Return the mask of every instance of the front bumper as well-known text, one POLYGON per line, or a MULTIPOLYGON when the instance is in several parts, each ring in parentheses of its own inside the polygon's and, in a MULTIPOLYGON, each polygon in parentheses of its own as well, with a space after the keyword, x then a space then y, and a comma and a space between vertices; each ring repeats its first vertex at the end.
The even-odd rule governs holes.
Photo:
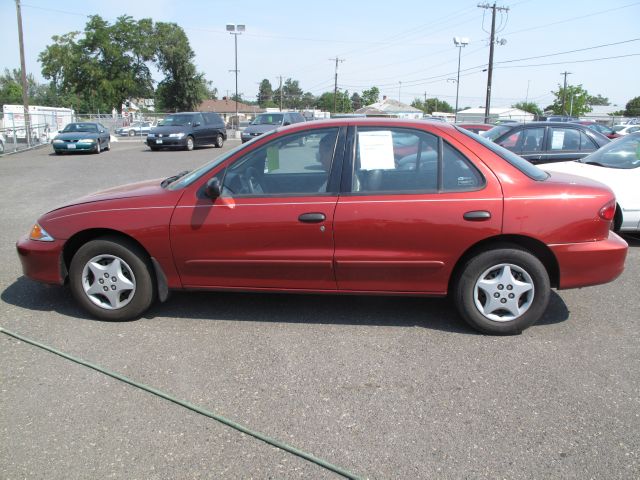
POLYGON ((161 138, 151 138, 147 137, 146 144, 150 147, 156 147, 160 148, 171 147, 186 147, 187 141, 187 136, 180 139, 178 138, 163 137, 161 138))
POLYGON ((55 151, 66 152, 85 151, 95 151, 97 148, 97 143, 90 143, 68 142, 64 142, 66 143, 52 144, 55 151))
POLYGON ((607 283, 617 278, 623 271, 628 248, 628 244, 614 232, 610 232, 607 239, 599 241, 569 244, 549 245, 557 259, 560 272, 560 289, 565 289, 582 287, 607 283))
POLYGON ((51 242, 39 241, 32 240, 25 236, 16 242, 16 248, 22 267, 24 275, 34 280, 51 284, 63 284, 67 275, 62 256, 62 250, 65 242, 61 240, 55 240, 51 242))

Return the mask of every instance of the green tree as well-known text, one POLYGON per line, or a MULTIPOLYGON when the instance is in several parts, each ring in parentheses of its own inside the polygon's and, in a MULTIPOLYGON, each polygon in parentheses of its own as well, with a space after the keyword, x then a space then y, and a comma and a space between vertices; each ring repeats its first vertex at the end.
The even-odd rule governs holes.
POLYGON ((78 31, 53 37, 54 43, 41 52, 39 58, 42 65, 42 73, 56 90, 56 96, 70 98, 76 95, 80 102, 79 109, 110 111, 114 107, 119 108, 126 98, 150 96, 153 85, 148 63, 154 60, 156 41, 153 37, 153 24, 150 19, 134 20, 128 16, 120 16, 112 26, 98 15, 89 17, 82 37, 78 31))
MULTIPOLYGON (((351 100, 348 91, 338 91, 337 96, 335 96, 336 113, 349 113, 353 111, 351 100)), ((317 108, 324 111, 333 112, 334 106, 334 92, 324 92, 318 99, 316 105, 317 108)))
POLYGON ((369 89, 362 92, 362 105, 367 106, 378 102, 379 100, 380 90, 374 86, 369 89))
POLYGON ((187 37, 183 29, 174 23, 157 22, 153 33, 156 45, 156 58, 159 69, 164 73, 165 77, 158 85, 156 93, 156 101, 162 111, 182 111, 195 110, 207 96, 207 83, 203 73, 197 72, 196 67, 193 61, 195 54, 191 48, 187 37))
POLYGON ((317 101, 317 98, 310 92, 305 92, 302 98, 302 108, 309 109, 314 108, 315 105, 317 101))
POLYGON ((512 108, 517 108, 526 112, 531 113, 540 117, 543 113, 539 106, 536 103, 532 102, 519 102, 513 105, 512 104, 512 108))
POLYGON ((625 115, 631 117, 635 117, 640 116, 640 96, 632 99, 626 104, 625 113, 625 115))
POLYGON ((591 111, 592 110, 588 102, 590 95, 581 85, 568 85, 566 90, 558 83, 558 91, 554 91, 550 92, 556 97, 552 105, 548 109, 552 110, 555 115, 565 115, 580 116, 591 111))
POLYGON ((352 109, 355 111, 363 107, 363 101, 360 95, 356 92, 354 92, 354 93, 351 97, 351 101, 352 109))
POLYGON ((599 106, 609 106, 610 104, 609 99, 598 94, 599 95, 593 96, 589 96, 588 100, 588 104, 592 106, 596 105, 599 106))
POLYGON ((425 102, 418 98, 415 98, 411 105, 412 106, 421 110, 427 114, 431 114, 435 111, 440 112, 445 112, 452 113, 454 109, 448 102, 440 100, 436 98, 428 98, 425 102))
POLYGON ((257 98, 259 106, 262 108, 274 107, 276 106, 273 100, 273 87, 268 79, 263 79, 260 84, 257 98))

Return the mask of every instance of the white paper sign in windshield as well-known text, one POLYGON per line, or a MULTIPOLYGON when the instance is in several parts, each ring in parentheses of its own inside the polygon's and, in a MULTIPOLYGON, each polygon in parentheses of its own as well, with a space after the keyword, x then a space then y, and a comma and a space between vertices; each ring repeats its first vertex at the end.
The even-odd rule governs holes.
POLYGON ((552 147, 551 145, 552 150, 558 150, 563 148, 565 132, 561 130, 559 131, 555 130, 557 131, 553 131, 552 140, 552 147))
POLYGON ((373 131, 371 132, 359 132, 358 136, 360 160, 360 167, 362 170, 395 169, 395 163, 393 149, 393 143, 391 131, 373 131))

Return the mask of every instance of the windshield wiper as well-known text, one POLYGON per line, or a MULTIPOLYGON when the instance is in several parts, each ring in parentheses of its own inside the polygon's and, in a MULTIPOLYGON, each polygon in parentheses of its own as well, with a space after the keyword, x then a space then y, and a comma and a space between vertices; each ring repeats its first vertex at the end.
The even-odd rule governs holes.
POLYGON ((592 161, 587 161, 585 162, 580 162, 583 163, 590 165, 605 167, 607 167, 609 166, 598 162, 592 161))
POLYGON ((190 172, 186 170, 165 179, 161 182, 161 187, 164 188, 170 184, 184 176, 190 172))

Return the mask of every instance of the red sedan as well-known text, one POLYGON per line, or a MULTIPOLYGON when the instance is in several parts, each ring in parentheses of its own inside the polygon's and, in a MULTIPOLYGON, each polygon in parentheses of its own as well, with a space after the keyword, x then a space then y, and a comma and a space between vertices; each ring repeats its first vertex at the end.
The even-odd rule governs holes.
POLYGON ((616 204, 611 190, 597 182, 561 174, 549 174, 491 142, 449 124, 377 119, 343 119, 292 125, 264 135, 225 154, 189 173, 120 187, 90 195, 44 214, 17 247, 25 275, 39 281, 59 284, 68 283, 77 301, 94 316, 111 321, 139 317, 155 300, 166 301, 169 290, 187 289, 441 296, 450 295, 461 317, 483 333, 516 334, 536 322, 546 310, 551 287, 565 289, 610 282, 622 273, 628 245, 610 230, 616 204), (417 149, 399 159, 393 147, 411 143, 417 149))

